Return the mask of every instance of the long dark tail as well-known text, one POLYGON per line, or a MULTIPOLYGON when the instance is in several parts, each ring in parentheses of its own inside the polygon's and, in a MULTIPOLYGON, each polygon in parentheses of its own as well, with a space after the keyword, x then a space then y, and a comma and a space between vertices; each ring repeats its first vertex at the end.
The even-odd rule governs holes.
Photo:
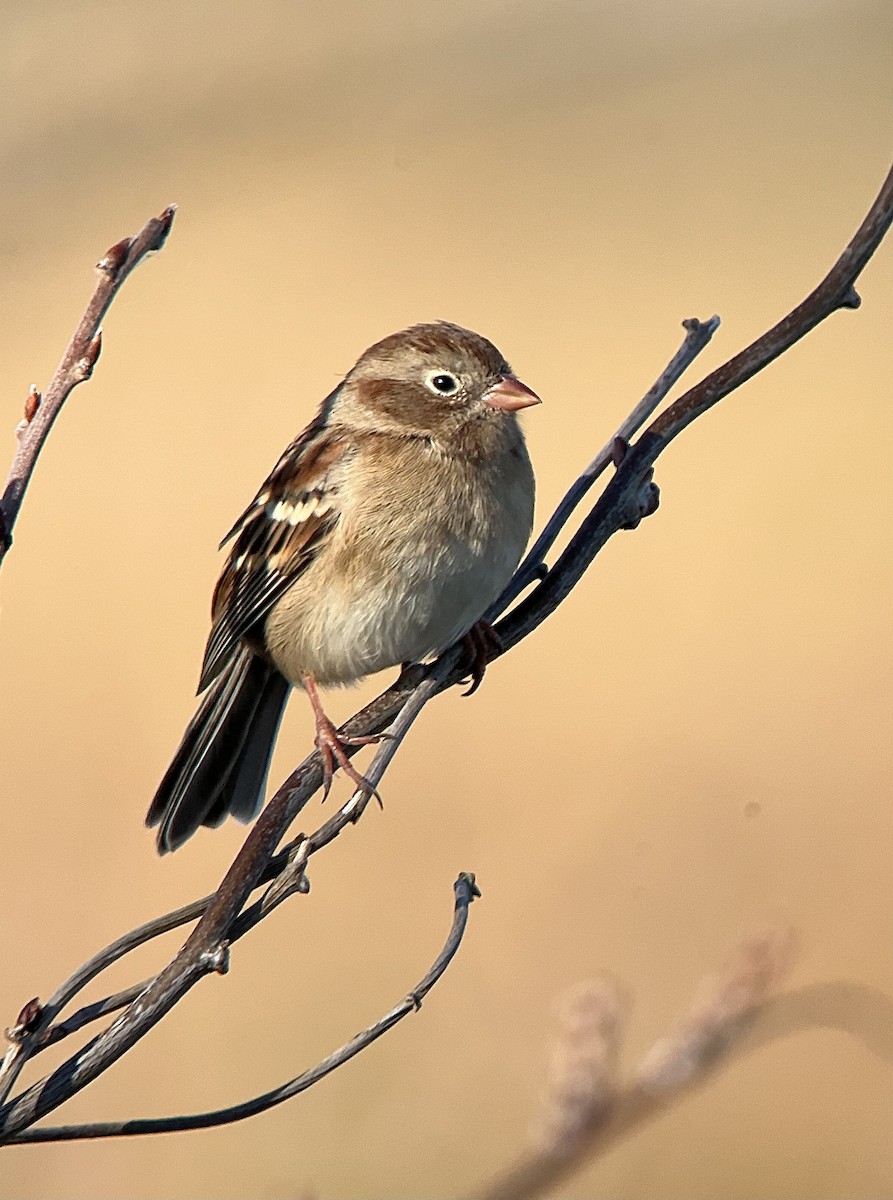
POLYGON ((274 742, 290 686, 274 668, 246 649, 240 649, 206 692, 155 795, 146 818, 147 826, 160 825, 157 841, 159 853, 175 850, 202 825, 217 826, 230 813, 241 821, 251 821, 260 808, 274 742))

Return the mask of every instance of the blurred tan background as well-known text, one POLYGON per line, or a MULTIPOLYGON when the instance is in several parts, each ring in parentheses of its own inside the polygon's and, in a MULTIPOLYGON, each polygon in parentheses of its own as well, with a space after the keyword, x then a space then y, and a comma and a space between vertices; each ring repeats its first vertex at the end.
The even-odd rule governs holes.
MULTIPOLYGON (((893 144, 893 10, 888 3, 707 2, 382 2, 110 5, 73 0, 1 9, 0 353, 6 454, 30 382, 45 386, 90 292, 92 263, 171 200, 181 205, 169 246, 130 280, 105 323, 105 349, 94 380, 73 395, 40 462, 2 578, 3 1022, 125 928, 214 888, 245 834, 233 823, 161 862, 142 823, 145 807, 191 712, 220 537, 320 399, 369 342, 410 322, 446 317, 487 333, 546 402, 527 418, 542 519, 677 348, 682 318, 720 313, 725 324, 690 379, 729 356, 800 300, 843 248, 884 178, 893 144)), ((217 1107, 269 1088, 314 1062, 396 1002, 429 966, 448 924, 455 873, 474 869, 484 893, 457 961, 421 1012, 318 1088, 264 1117, 225 1130, 142 1140, 6 1150, 0 1173, 6 1197, 446 1197, 472 1188, 518 1150, 541 1084, 554 997, 574 981, 606 970, 634 996, 629 1050, 642 1050, 745 934, 792 921, 803 937, 795 983, 849 978, 893 992, 890 564, 893 241, 862 277, 863 310, 839 314, 686 434, 658 464, 663 507, 634 534, 616 537, 557 616, 492 672, 473 701, 451 694, 432 704, 385 781, 385 803, 311 865, 312 896, 292 901, 234 952, 231 975, 204 983, 122 1064, 56 1116, 60 1120, 139 1116, 217 1107)), ((891 1197, 893 1067, 841 1033, 812 1031, 758 1052, 561 1189, 570 1197, 891 1197)), ((272 769, 277 782, 309 747, 307 705, 293 703, 272 769)), ((112 988, 152 970, 178 943, 171 938, 110 978, 112 988)), ((389 681, 329 697, 338 718, 389 681)))

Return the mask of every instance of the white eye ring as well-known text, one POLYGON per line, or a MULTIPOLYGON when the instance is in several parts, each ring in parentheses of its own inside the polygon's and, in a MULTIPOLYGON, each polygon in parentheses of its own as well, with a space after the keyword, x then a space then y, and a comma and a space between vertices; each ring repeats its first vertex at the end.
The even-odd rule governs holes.
POLYGON ((456 376, 449 372, 441 370, 432 370, 425 376, 425 386, 436 395, 443 397, 454 396, 460 389, 460 383, 456 376))

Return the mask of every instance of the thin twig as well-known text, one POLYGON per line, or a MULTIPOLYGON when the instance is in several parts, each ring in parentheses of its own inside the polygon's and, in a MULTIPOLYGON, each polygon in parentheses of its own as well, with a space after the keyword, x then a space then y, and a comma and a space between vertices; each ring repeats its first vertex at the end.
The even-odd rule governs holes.
MULTIPOLYGON (((13 1042, 0 1064, 0 1100, 5 1099, 28 1059, 35 1053, 58 1040, 62 1035, 50 1032, 53 1023, 59 1014, 79 992, 101 973, 127 954, 150 940, 199 918, 213 897, 207 896, 144 924, 125 934, 105 947, 87 961, 62 983, 29 1023, 27 1031, 13 1042)), ((93 1005, 94 1019, 103 1014, 100 1007, 93 1005)), ((144 988, 144 984, 136 992, 136 996, 144 988)), ((115 1005, 106 1012, 121 1006, 115 1005)))
POLYGON ((246 1119, 282 1103, 310 1087, 358 1054, 411 1013, 419 1010, 425 997, 442 976, 458 949, 466 928, 469 906, 480 893, 472 874, 462 873, 454 884, 455 901, 452 925, 442 950, 425 976, 405 998, 380 1019, 312 1068, 285 1084, 252 1099, 224 1109, 178 1117, 139 1119, 121 1122, 106 1122, 28 1130, 11 1140, 14 1144, 153 1134, 213 1127, 246 1119))
MULTIPOLYGON (((20 1041, 7 1054, 8 1059, 16 1049, 16 1075, 28 1058, 97 1019, 121 1008, 141 994, 152 981, 146 980, 84 1007, 63 1022, 51 1023, 76 994, 99 974, 128 953, 152 939, 200 917, 212 899, 211 894, 141 926, 113 942, 88 961, 63 984, 29 1024, 30 1035, 27 1047, 20 1041)), ((309 891, 305 870, 310 857, 332 841, 346 826, 357 822, 368 802, 369 794, 357 793, 310 837, 299 836, 273 859, 259 884, 269 877, 273 882, 262 898, 244 910, 232 927, 228 940, 231 944, 244 936, 285 899, 294 893, 309 891)), ((387 766, 424 704, 437 689, 437 678, 433 675, 423 680, 411 694, 366 775, 370 782, 378 785, 387 766)))
MULTIPOLYGON (((100 974, 129 953, 153 939, 200 918, 214 897, 213 893, 152 920, 127 933, 106 946, 73 973, 57 990, 45 1005, 37 1003, 37 1009, 28 1022, 28 1031, 32 1034, 30 1056, 56 1043, 89 1023, 123 1007, 144 990, 152 980, 144 980, 124 990, 89 1004, 59 1024, 51 1023, 79 992, 100 974)), ((275 879, 288 867, 290 846, 285 846, 268 864, 257 886, 275 879)), ((235 942, 258 922, 246 922, 244 913, 232 930, 230 941, 235 942)), ((4 1068, 0 1064, 0 1077, 4 1068)))
MULTIPOLYGON (((867 216, 836 266, 802 304, 765 335, 667 408, 625 452, 612 479, 550 571, 496 627, 505 653, 545 620, 574 587, 607 540, 620 529, 633 528, 656 507, 657 492, 650 480, 656 458, 686 425, 756 373, 838 308, 856 305, 854 285, 893 219, 893 174, 892 170, 867 216)), ((322 781, 319 755, 314 753, 303 762, 265 807, 200 921, 178 953, 137 1000, 100 1035, 54 1071, 0 1109, 0 1131, 4 1140, 18 1133, 90 1083, 149 1031, 204 975, 221 968, 234 925, 251 892, 256 888, 290 825, 322 781)), ((464 675, 463 657, 452 648, 448 666, 443 659, 418 673, 410 671, 345 725, 344 732, 353 735, 376 734, 388 729, 421 680, 444 670, 438 691, 458 683, 464 675)), ((341 813, 318 832, 324 845, 349 823, 341 813)))
MULTIPOLYGON (((124 990, 89 1004, 61 1023, 51 1023, 79 992, 100 974, 129 953, 153 939, 198 919, 214 897, 213 893, 141 925, 106 946, 84 964, 63 983, 45 1005, 37 1003, 37 1009, 28 1022, 28 1032, 33 1035, 30 1044, 30 1057, 90 1023, 123 1007, 144 990, 152 980, 144 980, 124 990)), ((288 865, 288 846, 270 861, 259 882, 259 887, 277 877, 288 865)), ((244 923, 244 914, 231 933, 230 941, 234 942, 253 926, 244 923)), ((0 1064, 0 1077, 4 1068, 0 1064)))
MULTIPOLYGON (((111 944, 66 981, 44 1008, 29 1043, 19 1043, 6 1057, 18 1067, 13 1075, 3 1073, 7 1063, 0 1065, 0 1101, 4 1098, 27 1057, 88 1023, 122 1007, 131 992, 134 999, 148 985, 144 983, 93 1004, 52 1029, 50 1024, 74 995, 101 971, 144 942, 201 916, 214 896, 209 896, 145 925, 111 944)), ((514 579, 533 578, 537 567, 590 487, 609 464, 616 438, 628 439, 663 400, 678 378, 708 343, 719 324, 718 316, 705 323, 692 318, 683 323, 687 333, 682 345, 651 388, 567 493, 514 579)), ((357 793, 312 836, 298 838, 287 848, 288 862, 276 875, 265 896, 242 914, 228 935, 231 942, 243 935, 293 892, 307 890, 306 869, 310 856, 331 842, 346 825, 357 822, 368 802, 368 793, 357 793)), ((365 776, 376 788, 422 707, 442 686, 452 664, 446 654, 409 694, 365 776)), ((505 607, 515 596, 503 597, 500 607, 505 607)), ((517 595, 527 585, 520 581, 513 595, 517 595)))
POLYGON ((140 982, 118 992, 86 1005, 64 1020, 51 1025, 46 1030, 31 1056, 52 1046, 96 1020, 117 1011, 131 1003, 148 987, 152 979, 145 979, 140 982))
POLYGON ((684 428, 755 375, 837 310, 858 306, 854 285, 893 221, 893 167, 873 204, 845 251, 819 285, 788 316, 664 410, 632 444, 605 489, 549 573, 502 621, 497 629, 506 651, 537 628, 569 594, 608 539, 622 528, 633 528, 647 511, 645 493, 657 458, 684 428))
POLYGON ((507 587, 488 612, 485 619, 492 622, 532 583, 543 576, 545 558, 580 503, 600 476, 614 460, 614 452, 617 441, 628 442, 654 412, 684 372, 706 347, 720 325, 720 318, 715 315, 704 323, 693 317, 681 322, 687 333, 679 349, 653 385, 566 493, 545 527, 527 554, 507 587))
MULTIPOLYGON (((306 867, 311 856, 328 844, 349 824, 355 824, 363 813, 373 792, 367 789, 361 789, 356 791, 334 816, 310 836, 297 839, 289 849, 288 865, 275 879, 261 900, 245 911, 236 926, 241 927, 242 922, 255 916, 259 920, 287 896, 298 890, 310 890, 306 878, 306 867)), ((417 685, 404 704, 388 731, 364 777, 373 788, 377 788, 389 764, 424 705, 436 694, 448 672, 449 658, 417 685)))
POLYGON ((54 422, 67 398, 77 385, 89 379, 101 350, 101 321, 126 278, 147 255, 162 248, 173 223, 176 206, 170 205, 156 218, 151 218, 136 237, 123 239, 110 248, 97 265, 98 279, 93 295, 43 397, 33 386, 26 402, 24 419, 17 428, 18 444, 0 500, 0 564, 12 543, 12 532, 29 482, 39 455, 54 422))

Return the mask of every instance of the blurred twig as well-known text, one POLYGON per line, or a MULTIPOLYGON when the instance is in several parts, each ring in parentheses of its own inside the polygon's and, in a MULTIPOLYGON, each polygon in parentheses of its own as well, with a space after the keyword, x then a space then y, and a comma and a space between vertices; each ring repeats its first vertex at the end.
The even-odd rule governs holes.
POLYGON ((546 1193, 572 1173, 593 1161, 710 1078, 734 1059, 744 1030, 762 1013, 765 1002, 791 967, 793 941, 790 931, 745 942, 719 976, 703 981, 692 1004, 675 1029, 652 1045, 629 1080, 618 1083, 615 1070, 620 1046, 619 1003, 615 989, 605 982, 578 985, 563 1001, 545 1096, 531 1130, 528 1152, 495 1179, 473 1193, 477 1200, 522 1200, 546 1193))
POLYGON ((54 422, 67 398, 77 385, 89 379, 101 351, 101 321, 126 278, 147 255, 162 248, 172 226, 176 208, 172 204, 156 218, 151 218, 136 237, 124 238, 109 249, 97 265, 98 278, 94 292, 44 395, 32 386, 25 404, 24 417, 17 429, 18 444, 0 500, 0 564, 12 543, 12 531, 40 452, 54 422))
MULTIPOLYGON (((0 1107, 0 1141, 9 1141, 94 1080, 141 1038, 205 975, 225 969, 230 942, 259 921, 287 895, 308 890, 305 869, 309 855, 328 844, 361 815, 365 801, 356 796, 310 837, 299 836, 272 868, 276 851, 293 821, 322 782, 319 754, 314 752, 287 779, 261 813, 216 893, 205 903, 199 922, 175 957, 111 1025, 49 1075, 0 1107), (266 895, 242 912, 252 892, 281 868, 285 873, 266 895)), ((505 654, 547 618, 575 586, 607 540, 619 530, 635 528, 643 518, 656 510, 658 492, 651 479, 656 458, 686 426, 772 361, 837 309, 858 305, 854 284, 893 220, 893 170, 839 262, 805 301, 774 327, 670 405, 631 445, 623 435, 610 441, 616 472, 551 568, 530 559, 531 575, 521 581, 522 588, 537 578, 537 584, 495 627, 505 654)), ((371 735, 387 729, 397 719, 395 744, 430 697, 462 680, 466 672, 461 650, 455 646, 430 666, 408 668, 395 684, 345 724, 342 734, 371 735)), ((26 1020, 16 1026, 7 1086, 51 1026, 45 1010, 30 1004, 26 1020)), ((550 547, 594 476, 595 464, 579 480, 535 547, 550 547)), ((715 318, 706 323, 687 322, 688 336, 680 353, 685 364, 715 329, 715 318)), ((376 782, 398 746, 385 743, 373 763, 376 782)), ((676 369, 672 363, 656 386, 659 393, 664 379, 676 369)), ((633 426, 642 418, 640 405, 633 426)), ((541 559, 544 548, 531 557, 541 559)))

